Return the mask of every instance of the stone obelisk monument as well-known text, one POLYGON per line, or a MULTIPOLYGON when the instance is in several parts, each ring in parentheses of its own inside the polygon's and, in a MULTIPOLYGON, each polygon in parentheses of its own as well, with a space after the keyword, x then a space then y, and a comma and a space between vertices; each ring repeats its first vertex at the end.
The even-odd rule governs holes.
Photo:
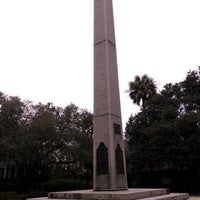
POLYGON ((122 126, 119 91, 118 76, 116 49, 114 26, 112 0, 94 0, 94 126, 93 167, 94 165, 93 171, 94 175, 93 180, 93 189, 98 191, 121 190, 127 190, 127 182, 125 160, 124 148, 122 130, 122 126))
MULTIPOLYGON (((188 194, 168 194, 168 189, 127 189, 127 182, 125 160, 123 140, 122 129, 122 125, 120 103, 118 77, 116 50, 113 15, 112 0, 94 0, 94 130, 93 161, 94 167, 93 190, 78 190, 74 191, 52 192, 48 193, 48 198, 52 200, 66 199, 95 200, 133 200, 152 197, 151 199, 163 199, 184 200, 189 199, 188 194)), ((47 200, 46 196, 45 198, 38 198, 34 200, 47 200)))

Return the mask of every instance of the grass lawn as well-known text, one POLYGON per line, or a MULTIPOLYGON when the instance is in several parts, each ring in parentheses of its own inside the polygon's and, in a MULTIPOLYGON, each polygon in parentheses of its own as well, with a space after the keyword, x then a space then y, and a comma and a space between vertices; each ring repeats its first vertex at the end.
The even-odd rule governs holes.
POLYGON ((28 198, 32 198, 39 197, 47 196, 47 193, 36 193, 20 194, 16 193, 16 192, 0 191, 0 200, 24 200, 28 198))
POLYGON ((0 192, 0 200, 16 200, 20 199, 18 200, 23 199, 21 195, 20 195, 15 192, 0 192))

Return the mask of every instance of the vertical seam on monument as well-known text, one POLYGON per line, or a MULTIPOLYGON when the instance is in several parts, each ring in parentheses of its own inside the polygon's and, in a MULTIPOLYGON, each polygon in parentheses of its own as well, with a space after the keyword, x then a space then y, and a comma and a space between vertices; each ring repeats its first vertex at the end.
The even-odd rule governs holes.
MULTIPOLYGON (((105 34, 105 39, 106 57, 106 61, 107 81, 108 100, 108 111, 109 125, 109 129, 112 133, 112 125, 111 108, 111 100, 110 81, 110 77, 109 60, 109 52, 108 47, 109 43, 108 42, 109 38, 108 38, 107 21, 107 11, 106 0, 104 0, 104 14, 105 18, 104 22, 105 34)), ((109 174, 111 178, 110 182, 112 183, 108 185, 112 186, 111 187, 110 189, 114 188, 114 185, 111 184, 115 182, 116 181, 111 179, 114 177, 110 174, 113 173, 111 169, 111 172, 109 169, 109 174)), ((110 138, 110 145, 108 146, 112 147, 114 146, 113 135, 114 134, 109 134, 110 138)), ((108 162, 113 162, 111 156, 109 156, 108 162)), ((109 148, 110 154, 108 155, 112 155, 112 148, 109 148)))
MULTIPOLYGON (((107 80, 107 84, 108 98, 108 114, 112 113, 111 112, 111 109, 110 104, 111 106, 110 93, 110 85, 109 76, 110 72, 109 68, 108 53, 108 45, 107 40, 108 42, 107 27, 107 23, 104 23, 105 37, 105 43, 106 59, 106 64, 107 78, 106 76, 107 80)), ((107 14, 106 10, 107 12, 106 5, 106 0, 104 0, 104 5, 103 5, 105 9, 104 10, 104 14, 105 20, 103 21, 107 22, 107 14)), ((110 116, 109 119, 110 121, 110 116)))

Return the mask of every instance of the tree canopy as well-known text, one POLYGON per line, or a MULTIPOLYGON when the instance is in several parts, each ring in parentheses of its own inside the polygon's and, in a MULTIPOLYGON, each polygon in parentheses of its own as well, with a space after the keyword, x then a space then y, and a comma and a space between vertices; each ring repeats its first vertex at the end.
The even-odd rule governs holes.
POLYGON ((18 97, 9 96, 2 93, 0 93, 0 164, 9 167, 14 165, 17 171, 18 187, 25 190, 32 187, 36 187, 36 184, 44 179, 47 181, 57 168, 63 169, 62 170, 61 178, 74 173, 75 170, 77 174, 91 173, 92 169, 92 123, 93 115, 85 109, 81 109, 72 103, 64 108, 54 106, 52 103, 42 104, 43 103, 34 104, 29 101, 23 101, 18 97), (48 178, 47 175, 47 171, 49 171, 48 178))
POLYGON ((147 171, 180 169, 195 170, 200 169, 200 66, 198 70, 190 71, 187 74, 185 79, 178 83, 172 84, 170 83, 165 85, 164 89, 158 93, 153 93, 151 97, 145 103, 145 107, 142 107, 140 112, 134 116, 130 117, 125 130, 125 134, 129 144, 129 168, 132 174, 138 174, 147 171))
POLYGON ((156 86, 154 80, 147 75, 146 74, 142 76, 135 76, 134 81, 130 82, 129 83, 129 90, 128 90, 130 98, 134 101, 132 102, 135 103, 140 106, 140 105, 144 106, 146 102, 150 97, 156 93, 156 86))

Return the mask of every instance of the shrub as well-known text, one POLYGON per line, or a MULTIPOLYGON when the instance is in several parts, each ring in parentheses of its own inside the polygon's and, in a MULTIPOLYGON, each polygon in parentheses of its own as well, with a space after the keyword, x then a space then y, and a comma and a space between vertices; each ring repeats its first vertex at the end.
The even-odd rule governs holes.
POLYGON ((71 179, 54 179, 56 180, 52 180, 42 184, 42 189, 46 191, 57 191, 70 190, 74 189, 74 181, 71 179))

